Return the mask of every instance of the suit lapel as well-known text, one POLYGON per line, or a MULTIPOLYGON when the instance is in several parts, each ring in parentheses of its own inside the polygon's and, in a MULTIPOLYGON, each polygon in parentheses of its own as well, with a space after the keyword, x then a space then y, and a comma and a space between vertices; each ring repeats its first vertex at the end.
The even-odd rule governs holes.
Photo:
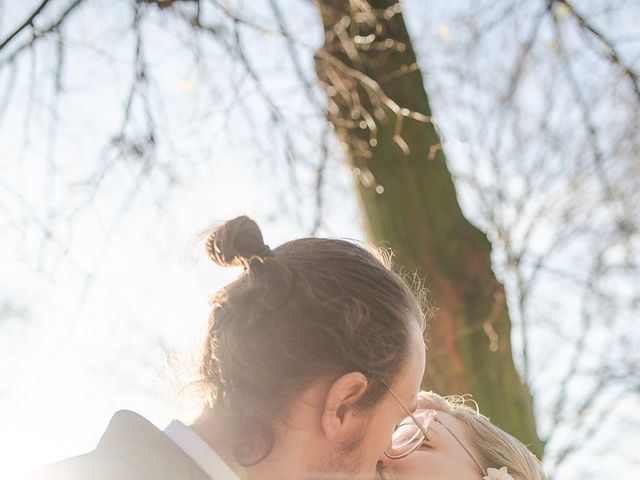
POLYGON ((98 450, 102 449, 110 451, 135 468, 145 477, 156 480, 181 480, 185 479, 196 480, 212 480, 187 454, 166 435, 147 420, 133 412, 124 410, 116 413, 111 420, 97 447, 98 450))

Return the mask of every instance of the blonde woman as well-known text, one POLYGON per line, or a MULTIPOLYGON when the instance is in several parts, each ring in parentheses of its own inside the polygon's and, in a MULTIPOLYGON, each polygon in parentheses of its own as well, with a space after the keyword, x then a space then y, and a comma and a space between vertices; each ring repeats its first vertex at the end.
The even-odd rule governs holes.
POLYGON ((429 480, 444 479, 467 480, 548 480, 539 460, 531 453, 523 443, 494 425, 470 406, 464 397, 442 397, 432 392, 419 392, 418 409, 414 414, 430 436, 427 440, 413 422, 405 421, 396 429, 390 446, 385 452, 385 456, 379 463, 379 471, 381 479, 406 480, 429 480))

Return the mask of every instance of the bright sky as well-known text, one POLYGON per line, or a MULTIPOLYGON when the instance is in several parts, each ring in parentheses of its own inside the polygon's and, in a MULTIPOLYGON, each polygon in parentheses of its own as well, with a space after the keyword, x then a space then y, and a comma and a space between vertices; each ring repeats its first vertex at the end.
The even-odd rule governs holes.
MULTIPOLYGON (((98 13, 82 12, 84 26, 65 33, 77 56, 65 60, 64 83, 69 94, 60 107, 58 127, 51 138, 50 85, 31 87, 27 81, 16 85, 8 114, 0 120, 0 233, 0 294, 18 307, 18 311, 0 318, 0 427, 1 478, 14 478, 38 466, 92 449, 114 411, 124 408, 137 411, 161 427, 182 410, 175 405, 174 387, 165 366, 168 352, 189 354, 197 350, 207 320, 209 296, 237 274, 211 266, 192 242, 194 235, 213 222, 249 212, 262 225, 266 243, 273 245, 308 233, 311 215, 301 218, 283 212, 282 191, 286 185, 260 153, 266 151, 281 159, 281 145, 263 132, 260 145, 255 145, 247 129, 224 130, 220 114, 202 121, 212 104, 221 110, 230 96, 223 81, 212 79, 213 88, 198 82, 198 75, 175 42, 166 38, 161 25, 147 32, 155 45, 148 56, 168 97, 159 130, 176 132, 173 145, 160 144, 157 169, 137 188, 136 180, 143 165, 133 162, 115 165, 91 205, 81 208, 69 222, 69 210, 91 191, 82 181, 94 171, 101 146, 96 143, 120 123, 121 101, 128 84, 129 39, 121 34, 122 17, 127 11, 126 3, 111 6, 97 0, 98 13), (170 162, 179 181, 170 187, 162 167, 170 162), (29 97, 35 100, 29 131, 23 120, 29 97), (85 45, 94 44, 109 51, 107 56, 98 57, 85 45), (43 241, 42 225, 46 223, 53 237, 43 241), (88 89, 86 83, 98 77, 106 80, 88 89), (52 204, 64 214, 50 217, 52 204), (21 149, 29 138, 30 149, 21 149)), ((335 162, 322 235, 362 239, 363 235, 348 170, 335 162)), ((616 453, 598 456, 598 472, 628 477, 629 462, 616 453)), ((415 14, 414 31, 430 27, 444 43, 455 37, 456 29, 445 23, 423 22, 415 14)), ((563 471, 563 480, 594 474, 593 466, 583 454, 563 471)), ((52 60, 39 54, 36 68, 52 77, 52 60)), ((10 8, 2 22, 1 38, 12 17, 23 18, 23 11, 10 8)), ((274 88, 287 89, 278 71, 273 74, 274 88)), ((310 28, 305 33, 310 43, 318 39, 319 29, 310 28)), ((622 413, 638 410, 635 403, 618 405, 622 413)), ((456 149, 454 138, 449 155, 464 154, 463 144, 456 149)), ((296 213, 309 211, 295 208, 290 199, 283 204, 296 213)), ((260 122, 267 116, 251 103, 260 122)), ((418 1, 409 2, 415 12, 420 11, 418 1)), ((0 84, 4 90, 8 77, 4 72, 0 84)), ((27 56, 19 68, 30 68, 27 56)))
MULTIPOLYGON (((261 223, 266 241, 272 245, 308 234, 310 218, 300 225, 274 201, 279 187, 273 182, 272 165, 252 159, 256 149, 242 149, 248 133, 239 131, 232 147, 215 138, 226 135, 215 122, 199 123, 203 103, 211 102, 210 92, 195 78, 196 72, 176 55, 152 51, 152 61, 161 73, 163 84, 176 96, 167 100, 169 127, 185 129, 174 148, 183 154, 160 150, 160 162, 174 155, 188 160, 177 164, 177 175, 183 179, 165 197, 163 175, 150 176, 132 202, 122 190, 134 189, 137 164, 116 166, 92 205, 79 211, 70 225, 64 216, 50 221, 56 240, 44 242, 38 224, 46 222, 50 172, 42 166, 51 145, 45 140, 49 118, 43 105, 50 92, 38 90, 31 131, 31 148, 16 162, 24 140, 21 123, 10 121, 24 110, 30 92, 27 85, 17 85, 12 111, 4 118, 0 144, 3 172, 0 187, 10 214, 8 223, 3 221, 0 288, 5 298, 26 309, 25 316, 9 315, 0 326, 0 424, 1 478, 12 479, 38 466, 92 449, 114 411, 125 408, 140 412, 160 427, 185 411, 175 403, 174 364, 167 365, 169 356, 194 354, 199 348, 209 312, 208 300, 213 292, 239 274, 210 265, 193 240, 197 233, 214 222, 249 213, 261 223), (204 151, 204 143, 213 144, 214 162, 204 151), (14 224, 25 218, 35 222, 24 227, 14 224), (62 245, 71 245, 69 253, 61 253, 62 245), (93 272, 88 281, 84 272, 93 272)), ((54 149, 60 171, 54 186, 53 201, 66 211, 89 191, 79 184, 95 166, 99 146, 93 140, 120 122, 121 98, 129 80, 112 66, 126 64, 128 49, 122 47, 121 33, 107 24, 119 25, 122 10, 102 19, 103 30, 82 29, 69 34, 71 41, 98 39, 101 46, 110 46, 114 59, 101 61, 79 47, 75 51, 87 59, 68 62, 65 78, 73 94, 63 108, 54 149), (85 92, 83 80, 103 75, 110 79, 85 92)), ((325 235, 363 238, 353 195, 336 193, 330 200, 325 235)), ((341 175, 334 192, 349 192, 350 174, 345 168, 341 175)), ((159 42, 163 41, 157 30, 149 35, 159 42)), ((51 68, 42 58, 39 68, 51 68)))

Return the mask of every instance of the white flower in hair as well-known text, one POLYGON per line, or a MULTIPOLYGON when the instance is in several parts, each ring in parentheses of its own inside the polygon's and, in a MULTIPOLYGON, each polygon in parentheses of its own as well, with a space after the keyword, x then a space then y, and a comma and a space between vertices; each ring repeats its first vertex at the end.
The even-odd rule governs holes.
POLYGON ((483 480, 514 480, 512 476, 508 473, 506 465, 500 469, 492 468, 487 468, 487 475, 483 477, 483 480))

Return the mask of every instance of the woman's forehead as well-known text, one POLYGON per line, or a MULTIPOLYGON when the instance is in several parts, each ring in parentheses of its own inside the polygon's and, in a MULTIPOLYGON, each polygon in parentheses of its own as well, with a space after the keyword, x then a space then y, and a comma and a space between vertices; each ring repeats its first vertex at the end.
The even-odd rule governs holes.
POLYGON ((433 424, 434 428, 438 429, 439 436, 446 444, 447 448, 453 449, 459 454, 460 458, 467 458, 473 465, 473 459, 470 458, 469 453, 465 451, 458 441, 462 443, 466 449, 470 450, 473 455, 477 455, 476 448, 472 443, 466 427, 464 423, 453 415, 443 412, 438 412, 437 417, 438 421, 433 424), (452 432, 457 439, 452 436, 452 432), (438 422, 443 425, 437 425, 438 422))
POLYGON ((464 443, 468 447, 470 447, 469 443, 470 441, 468 433, 463 421, 451 414, 446 412, 438 411, 438 420, 442 423, 457 436, 460 441, 464 443))
POLYGON ((451 430, 463 441, 463 436, 466 440, 466 434, 463 423, 458 419, 452 415, 446 412, 441 411, 437 411, 438 420, 451 430))

